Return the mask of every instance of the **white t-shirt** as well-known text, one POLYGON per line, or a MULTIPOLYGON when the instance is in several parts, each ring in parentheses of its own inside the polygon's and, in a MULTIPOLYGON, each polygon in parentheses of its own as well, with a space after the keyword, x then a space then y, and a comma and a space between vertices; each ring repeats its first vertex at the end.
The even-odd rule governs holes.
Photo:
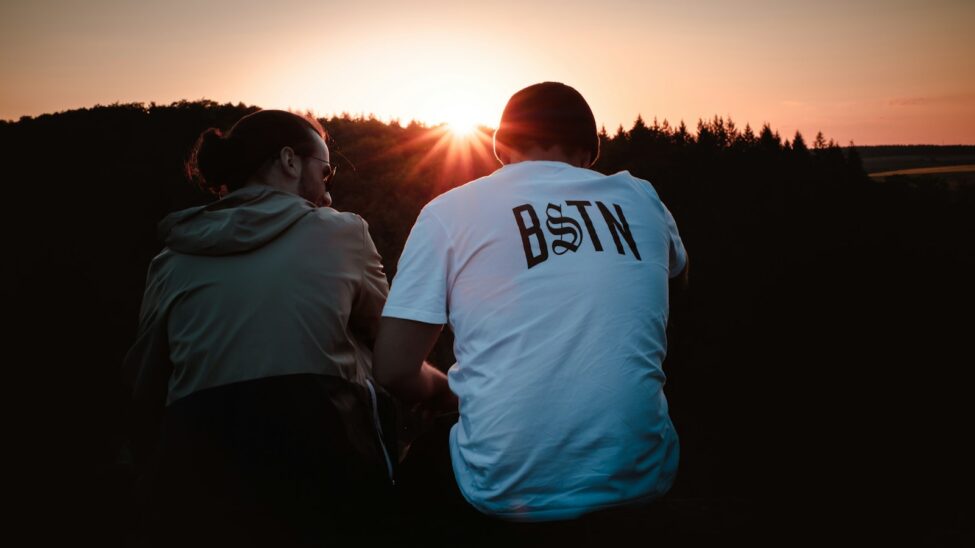
POLYGON ((559 162, 531 161, 507 165, 490 175, 447 192, 429 203, 421 212, 405 246, 383 315, 435 324, 449 323, 455 334, 456 363, 448 372, 449 384, 460 400, 460 419, 450 434, 451 457, 458 487, 470 503, 484 513, 515 520, 564 520, 603 508, 651 500, 664 494, 674 481, 678 460, 678 442, 663 391, 669 278, 683 271, 687 258, 673 218, 649 183, 624 172, 609 176, 559 162))

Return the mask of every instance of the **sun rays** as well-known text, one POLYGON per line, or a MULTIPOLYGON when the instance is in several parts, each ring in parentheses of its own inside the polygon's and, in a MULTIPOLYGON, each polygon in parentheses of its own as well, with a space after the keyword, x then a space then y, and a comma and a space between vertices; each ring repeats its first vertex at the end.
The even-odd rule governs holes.
POLYGON ((456 121, 431 127, 421 127, 405 135, 406 139, 398 145, 385 151, 382 156, 414 155, 419 158, 410 165, 405 175, 409 179, 428 174, 447 187, 462 183, 486 174, 500 166, 493 152, 493 130, 483 125, 456 121))
POLYGON ((473 136, 477 130, 479 125, 477 120, 473 116, 468 113, 461 112, 451 114, 446 123, 446 129, 452 135, 455 140, 461 140, 469 138, 473 136))
POLYGON ((432 129, 431 135, 435 140, 429 151, 421 158, 416 167, 420 169, 429 162, 441 161, 444 173, 454 180, 469 180, 478 174, 478 166, 491 165, 497 162, 494 157, 492 137, 487 128, 471 122, 451 122, 432 129))

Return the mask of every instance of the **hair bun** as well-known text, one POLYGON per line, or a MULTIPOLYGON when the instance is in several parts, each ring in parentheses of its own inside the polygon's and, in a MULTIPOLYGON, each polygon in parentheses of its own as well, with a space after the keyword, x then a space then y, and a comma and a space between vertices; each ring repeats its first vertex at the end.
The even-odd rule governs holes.
POLYGON ((201 186, 214 191, 227 184, 234 161, 233 146, 233 141, 227 138, 221 130, 216 128, 209 128, 201 134, 197 141, 188 165, 191 176, 197 179, 201 186))
POLYGON ((303 150, 315 145, 317 138, 326 139, 326 134, 320 123, 312 118, 300 116, 286 111, 258 110, 241 118, 226 133, 216 128, 209 128, 198 137, 186 164, 187 172, 191 179, 203 189, 218 195, 228 192, 232 192, 246 184, 257 172, 286 146, 296 150, 303 150))

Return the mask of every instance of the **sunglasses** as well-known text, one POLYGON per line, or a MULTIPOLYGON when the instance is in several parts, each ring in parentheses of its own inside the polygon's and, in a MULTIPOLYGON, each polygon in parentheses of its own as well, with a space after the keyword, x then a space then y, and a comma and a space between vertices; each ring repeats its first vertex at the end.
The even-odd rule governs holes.
POLYGON ((326 172, 323 178, 323 182, 325 186, 326 191, 329 191, 329 184, 333 179, 337 171, 337 166, 330 164, 330 162, 314 156, 305 156, 308 158, 316 160, 322 162, 326 167, 326 172))

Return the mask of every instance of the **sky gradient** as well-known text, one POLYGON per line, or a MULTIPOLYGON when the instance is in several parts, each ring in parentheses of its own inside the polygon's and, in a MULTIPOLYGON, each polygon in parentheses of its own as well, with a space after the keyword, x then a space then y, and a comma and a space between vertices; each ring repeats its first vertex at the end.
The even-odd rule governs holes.
POLYGON ((0 120, 117 102, 168 102, 203 98, 278 108, 309 109, 320 115, 345 112, 433 124, 466 115, 493 128, 509 95, 526 85, 550 79, 574 86, 589 100, 598 122, 612 131, 619 125, 630 128, 637 115, 694 126, 699 117, 730 116, 739 126, 769 123, 786 138, 799 129, 810 142, 818 130, 842 144, 975 144, 975 0, 673 1, 496 1, 473 6, 446 0, 419 2, 230 1, 145 3, 110 0, 5 0, 0 6, 0 120))

